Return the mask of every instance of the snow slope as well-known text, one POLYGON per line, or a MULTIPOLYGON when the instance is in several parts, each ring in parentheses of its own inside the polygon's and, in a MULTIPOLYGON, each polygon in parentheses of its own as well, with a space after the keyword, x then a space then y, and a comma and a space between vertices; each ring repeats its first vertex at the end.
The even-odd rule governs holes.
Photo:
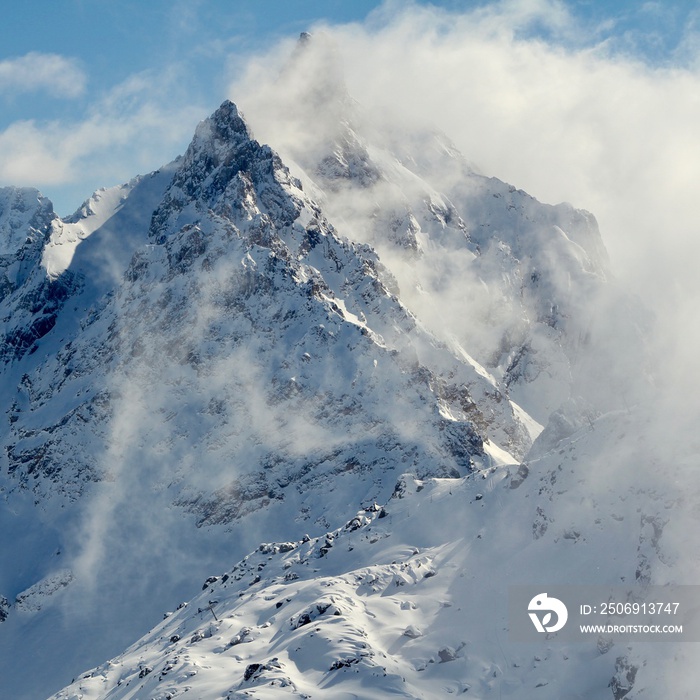
POLYGON ((532 645, 514 641, 509 634, 509 586, 521 584, 549 584, 613 584, 636 591, 648 584, 680 583, 673 559, 681 555, 664 539, 664 528, 691 525, 681 491, 667 486, 668 472, 646 485, 636 484, 629 476, 650 453, 651 441, 628 451, 622 433, 651 418, 642 411, 606 414, 580 426, 523 465, 509 465, 481 470, 461 478, 418 480, 408 474, 400 479, 389 502, 362 509, 344 525, 320 537, 262 544, 236 565, 206 579, 198 596, 166 613, 162 622, 118 657, 86 673, 51 700, 197 697, 201 699, 256 697, 430 698, 460 695, 477 698, 535 698, 545 700, 666 696, 673 687, 678 697, 694 697, 689 676, 693 644, 627 644, 601 638, 565 643, 551 635, 532 645), (605 483, 598 482, 605 459, 618 455, 617 474, 605 483), (623 680, 632 668, 634 696, 623 691, 623 680))

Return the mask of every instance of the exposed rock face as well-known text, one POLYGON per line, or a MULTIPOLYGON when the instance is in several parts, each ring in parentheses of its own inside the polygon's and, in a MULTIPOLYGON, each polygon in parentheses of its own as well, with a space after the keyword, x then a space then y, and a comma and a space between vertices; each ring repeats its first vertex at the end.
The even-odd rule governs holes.
POLYGON ((0 189, 0 275, 0 301, 6 296, 24 283, 35 269, 49 235, 52 222, 56 219, 51 202, 34 189, 5 187, 0 189))
POLYGON ((0 188, 0 297, 3 330, 0 342, 0 361, 7 363, 22 356, 36 347, 35 343, 50 331, 55 324, 57 315, 74 285, 69 277, 53 286, 42 272, 40 262, 44 248, 49 239, 53 223, 57 220, 51 202, 34 189, 26 188, 0 188))
POLYGON ((616 659, 615 666, 615 674, 610 682, 610 686, 614 700, 621 700, 629 695, 634 686, 638 668, 629 661, 627 657, 621 656, 616 659))
POLYGON ((10 604, 6 597, 0 595, 0 622, 4 622, 7 618, 9 613, 10 608, 10 604))

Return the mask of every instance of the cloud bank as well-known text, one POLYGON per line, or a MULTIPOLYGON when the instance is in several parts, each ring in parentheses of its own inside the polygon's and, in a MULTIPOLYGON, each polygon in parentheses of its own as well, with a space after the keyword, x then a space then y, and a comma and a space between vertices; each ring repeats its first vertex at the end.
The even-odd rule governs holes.
MULTIPOLYGON (((700 295, 700 281, 695 268, 700 253, 694 183, 700 181, 700 130, 700 65, 692 23, 685 28, 672 63, 650 65, 629 49, 642 42, 627 33, 611 39, 609 25, 585 24, 571 13, 567 4, 550 0, 514 1, 489 4, 468 12, 449 12, 435 7, 387 3, 361 24, 316 26, 311 32, 331 45, 349 92, 369 118, 384 128, 436 127, 444 131, 466 157, 484 173, 509 182, 547 203, 566 201, 595 213, 612 260, 612 269, 625 288, 640 296, 656 318, 652 341, 656 367, 663 367, 661 381, 671 389, 663 394, 668 417, 675 422, 690 409, 680 398, 691 387, 700 387, 700 375, 693 360, 700 346, 700 337, 693 327, 700 295)), ((257 137, 284 153, 314 146, 298 114, 273 108, 280 75, 293 48, 292 39, 253 59, 231 77, 229 95, 241 106, 257 137)), ((316 68, 313 63, 303 66, 294 82, 300 95, 314 82, 316 68)), ((630 365, 630 349, 621 344, 616 350, 620 363, 630 365)), ((326 130, 323 124, 316 127, 321 138, 326 130)))

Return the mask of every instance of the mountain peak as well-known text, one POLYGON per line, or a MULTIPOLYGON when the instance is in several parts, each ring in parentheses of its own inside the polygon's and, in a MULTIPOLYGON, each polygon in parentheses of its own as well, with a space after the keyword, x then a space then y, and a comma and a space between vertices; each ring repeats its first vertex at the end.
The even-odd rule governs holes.
POLYGON ((52 222, 57 219, 51 201, 34 188, 2 187, 0 191, 0 301, 25 283, 37 266, 42 254, 42 250, 50 235, 52 222))
POLYGON ((338 103, 346 109, 350 98, 346 87, 344 64, 334 40, 326 34, 320 33, 313 35, 307 32, 302 32, 292 53, 282 71, 278 85, 290 98, 303 101, 314 109, 326 110, 331 104, 338 103))
MULTIPOLYGON (((288 171, 274 150, 254 139, 245 121, 234 103, 227 99, 210 117, 199 124, 161 205, 153 215, 150 235, 160 241, 165 231, 182 218, 178 226, 195 221, 203 210, 219 211, 222 207, 228 211, 231 201, 244 208, 248 200, 246 193, 277 191, 281 183, 292 182, 288 171)), ((297 212, 287 211, 284 220, 293 220, 297 212)), ((279 193, 277 199, 284 201, 285 197, 279 193)))
POLYGON ((236 105, 230 100, 226 99, 205 123, 209 122, 216 126, 217 130, 216 135, 222 138, 230 139, 234 134, 241 135, 248 139, 252 138, 248 127, 236 105))
POLYGON ((0 255, 14 254, 27 243, 29 239, 35 240, 38 231, 41 239, 46 237, 49 223, 55 216, 52 203, 37 190, 29 187, 1 187, 0 192, 0 255))
POLYGON ((212 155, 212 164, 216 164, 225 159, 235 149, 252 140, 252 135, 247 125, 235 104, 229 100, 225 100, 213 114, 198 125, 193 139, 184 156, 185 165, 201 158, 202 152, 212 155))

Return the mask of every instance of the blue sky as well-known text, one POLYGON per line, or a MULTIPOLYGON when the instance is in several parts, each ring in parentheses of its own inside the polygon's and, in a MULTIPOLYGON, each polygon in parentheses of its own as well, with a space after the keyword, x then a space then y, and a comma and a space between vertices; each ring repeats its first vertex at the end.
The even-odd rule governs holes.
MULTIPOLYGON (((101 0, 34 0, 30 3, 16 3, 4 10, 0 49, 0 184, 35 185, 54 200, 58 213, 67 215, 98 186, 109 186, 157 167, 183 151, 198 120, 208 115, 234 88, 237 71, 245 71, 249 57, 271 51, 279 42, 321 22, 337 28, 357 22, 369 36, 383 36, 381 30, 410 7, 441 8, 455 16, 470 16, 483 27, 484 12, 511 30, 514 39, 575 53, 602 46, 608 57, 623 56, 655 70, 678 66, 685 70, 697 60, 695 31, 699 22, 696 2, 650 2, 579 0, 505 0, 497 2, 447 1, 383 4, 374 0, 247 0, 152 0, 148 2, 101 0)), ((399 66, 385 65, 382 70, 389 74, 399 66)))

